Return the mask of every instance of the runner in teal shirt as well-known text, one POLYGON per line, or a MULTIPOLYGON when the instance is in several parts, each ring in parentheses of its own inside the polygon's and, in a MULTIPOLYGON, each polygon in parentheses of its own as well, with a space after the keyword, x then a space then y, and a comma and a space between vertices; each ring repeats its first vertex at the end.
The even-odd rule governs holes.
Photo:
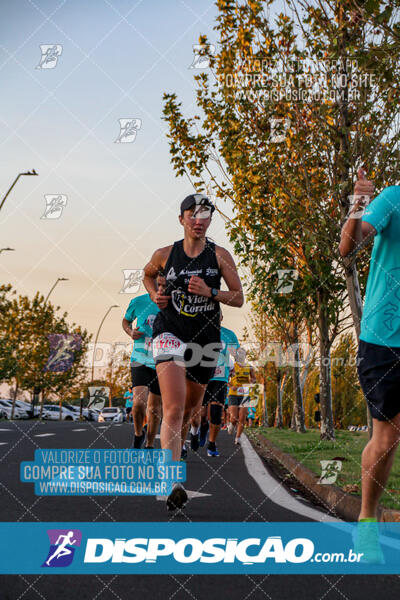
POLYGON ((154 321, 159 309, 147 293, 131 300, 122 323, 123 330, 133 339, 133 346, 130 360, 133 394, 133 404, 132 413, 135 432, 133 446, 137 450, 145 444, 145 433, 144 422, 147 410, 148 415, 147 448, 153 448, 161 416, 161 395, 152 352, 152 333, 154 321), (136 320, 136 327, 132 328, 132 322, 136 320))
POLYGON ((229 361, 230 351, 234 351, 240 347, 240 344, 236 335, 233 331, 221 326, 221 338, 222 348, 219 355, 216 369, 211 381, 217 381, 228 382, 229 378, 229 361))
POLYGON ((201 423, 199 441, 200 447, 205 444, 208 428, 210 429, 209 434, 209 441, 207 449, 207 455, 211 457, 218 457, 219 453, 216 444, 216 440, 221 427, 222 417, 227 391, 227 384, 229 379, 230 363, 229 359, 231 351, 233 355, 240 346, 236 333, 222 326, 220 331, 222 348, 219 354, 217 364, 214 375, 210 380, 204 396, 201 417, 201 423), (210 425, 209 425, 207 417, 208 412, 210 425))
POLYGON ((386 188, 368 205, 363 216, 362 220, 372 225, 377 231, 372 252, 362 319, 360 339, 367 342, 383 346, 400 347, 400 186, 391 186, 386 188))
POLYGON ((155 370, 155 365, 152 352, 152 330, 155 317, 159 311, 157 305, 153 302, 148 293, 132 299, 125 314, 125 319, 131 324, 136 318, 136 326, 144 335, 133 342, 133 347, 131 355, 131 363, 138 363, 149 367, 155 370))

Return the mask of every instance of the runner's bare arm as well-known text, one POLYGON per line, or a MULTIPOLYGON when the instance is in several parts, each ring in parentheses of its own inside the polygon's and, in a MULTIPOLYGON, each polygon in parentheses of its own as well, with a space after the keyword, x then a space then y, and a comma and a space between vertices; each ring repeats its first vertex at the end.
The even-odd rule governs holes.
POLYGON ((165 308, 170 297, 162 295, 163 289, 157 290, 156 285, 156 279, 159 274, 163 272, 169 255, 171 250, 172 246, 168 246, 159 249, 154 252, 150 260, 144 268, 144 274, 143 283, 151 298, 155 302, 159 308, 165 308))
POLYGON ((133 328, 132 326, 132 322, 128 321, 127 319, 123 318, 122 325, 123 330, 134 340, 138 339, 144 335, 144 332, 141 332, 137 327, 133 328))
POLYGON ((360 216, 354 216, 357 212, 361 211, 364 206, 363 198, 366 197, 372 198, 374 194, 374 184, 365 178, 365 173, 363 169, 358 169, 358 178, 355 184, 354 195, 359 197, 356 201, 350 213, 349 217, 343 226, 341 233, 341 239, 339 247, 339 252, 342 257, 346 257, 355 250, 358 251, 368 243, 376 234, 375 228, 370 224, 361 220, 360 216))
POLYGON ((224 291, 220 290, 215 298, 218 301, 224 304, 236 307, 240 307, 244 304, 244 299, 241 282, 237 270, 235 263, 230 253, 225 249, 219 246, 216 246, 216 254, 222 276, 228 288, 228 291, 224 291))

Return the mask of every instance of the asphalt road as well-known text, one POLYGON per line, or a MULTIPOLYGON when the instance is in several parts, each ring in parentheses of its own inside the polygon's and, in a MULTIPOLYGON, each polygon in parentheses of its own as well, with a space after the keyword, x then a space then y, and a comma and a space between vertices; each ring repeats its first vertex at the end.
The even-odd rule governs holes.
MULTIPOLYGON (((175 514, 166 512, 165 502, 154 497, 39 497, 34 495, 33 484, 19 482, 19 468, 21 461, 33 460, 34 450, 40 448, 126 448, 131 446, 132 426, 128 424, 116 425, 85 423, 24 421, 11 423, 2 421, 0 425, 0 521, 66 522, 71 521, 164 521, 168 522, 211 521, 297 521, 326 520, 324 513, 315 510, 309 503, 289 496, 261 463, 248 443, 244 450, 234 446, 232 438, 225 432, 221 433, 219 441, 220 458, 208 458, 204 448, 195 454, 190 451, 187 463, 188 475, 185 487, 193 493, 184 511, 175 514)), ((76 598, 80 600, 125 600, 142 597, 158 600, 209 600, 227 598, 234 600, 280 600, 295 598, 299 600, 364 600, 381 596, 387 600, 398 599, 400 595, 400 576, 286 576, 282 575, 252 576, 167 575, 159 576, 134 575, 102 576, 88 575, 4 576, 0 577, 0 600, 47 600, 76 598)))

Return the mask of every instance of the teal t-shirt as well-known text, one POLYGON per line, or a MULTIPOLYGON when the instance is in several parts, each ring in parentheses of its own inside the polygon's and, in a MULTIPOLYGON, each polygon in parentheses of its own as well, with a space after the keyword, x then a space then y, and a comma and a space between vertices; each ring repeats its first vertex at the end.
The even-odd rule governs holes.
POLYGON ((221 340, 222 348, 219 354, 218 361, 214 376, 211 380, 215 380, 219 381, 228 382, 229 378, 229 349, 236 349, 240 347, 237 337, 234 332, 224 327, 221 327, 221 340))
POLYGON ((371 224, 377 230, 370 261, 370 267, 367 284, 362 318, 360 339, 367 342, 383 346, 400 347, 400 186, 389 186, 382 191, 370 204, 365 211, 362 220, 371 224))
POLYGON ((126 400, 125 405, 126 408, 131 407, 132 407, 133 403, 133 393, 128 391, 124 393, 124 399, 126 400))
POLYGON ((157 306, 151 299, 149 294, 144 294, 131 300, 125 315, 125 319, 131 323, 136 319, 136 327, 145 334, 142 337, 133 341, 133 347, 131 355, 131 363, 136 362, 155 369, 155 365, 152 353, 152 333, 154 320, 159 310, 157 306))

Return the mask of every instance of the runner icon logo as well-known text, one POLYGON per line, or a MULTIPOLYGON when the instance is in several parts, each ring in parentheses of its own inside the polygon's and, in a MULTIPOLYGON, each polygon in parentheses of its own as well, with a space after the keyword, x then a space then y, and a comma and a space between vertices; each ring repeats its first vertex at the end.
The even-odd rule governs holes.
POLYGON ((40 44, 41 56, 39 63, 36 67, 36 69, 52 69, 57 66, 58 58, 62 55, 63 46, 59 44, 45 44, 41 45, 40 44))
POLYGON ((82 535, 80 530, 55 529, 47 530, 50 543, 50 546, 47 557, 41 567, 68 567, 72 562, 75 551, 75 547, 79 547, 81 543, 82 535))

